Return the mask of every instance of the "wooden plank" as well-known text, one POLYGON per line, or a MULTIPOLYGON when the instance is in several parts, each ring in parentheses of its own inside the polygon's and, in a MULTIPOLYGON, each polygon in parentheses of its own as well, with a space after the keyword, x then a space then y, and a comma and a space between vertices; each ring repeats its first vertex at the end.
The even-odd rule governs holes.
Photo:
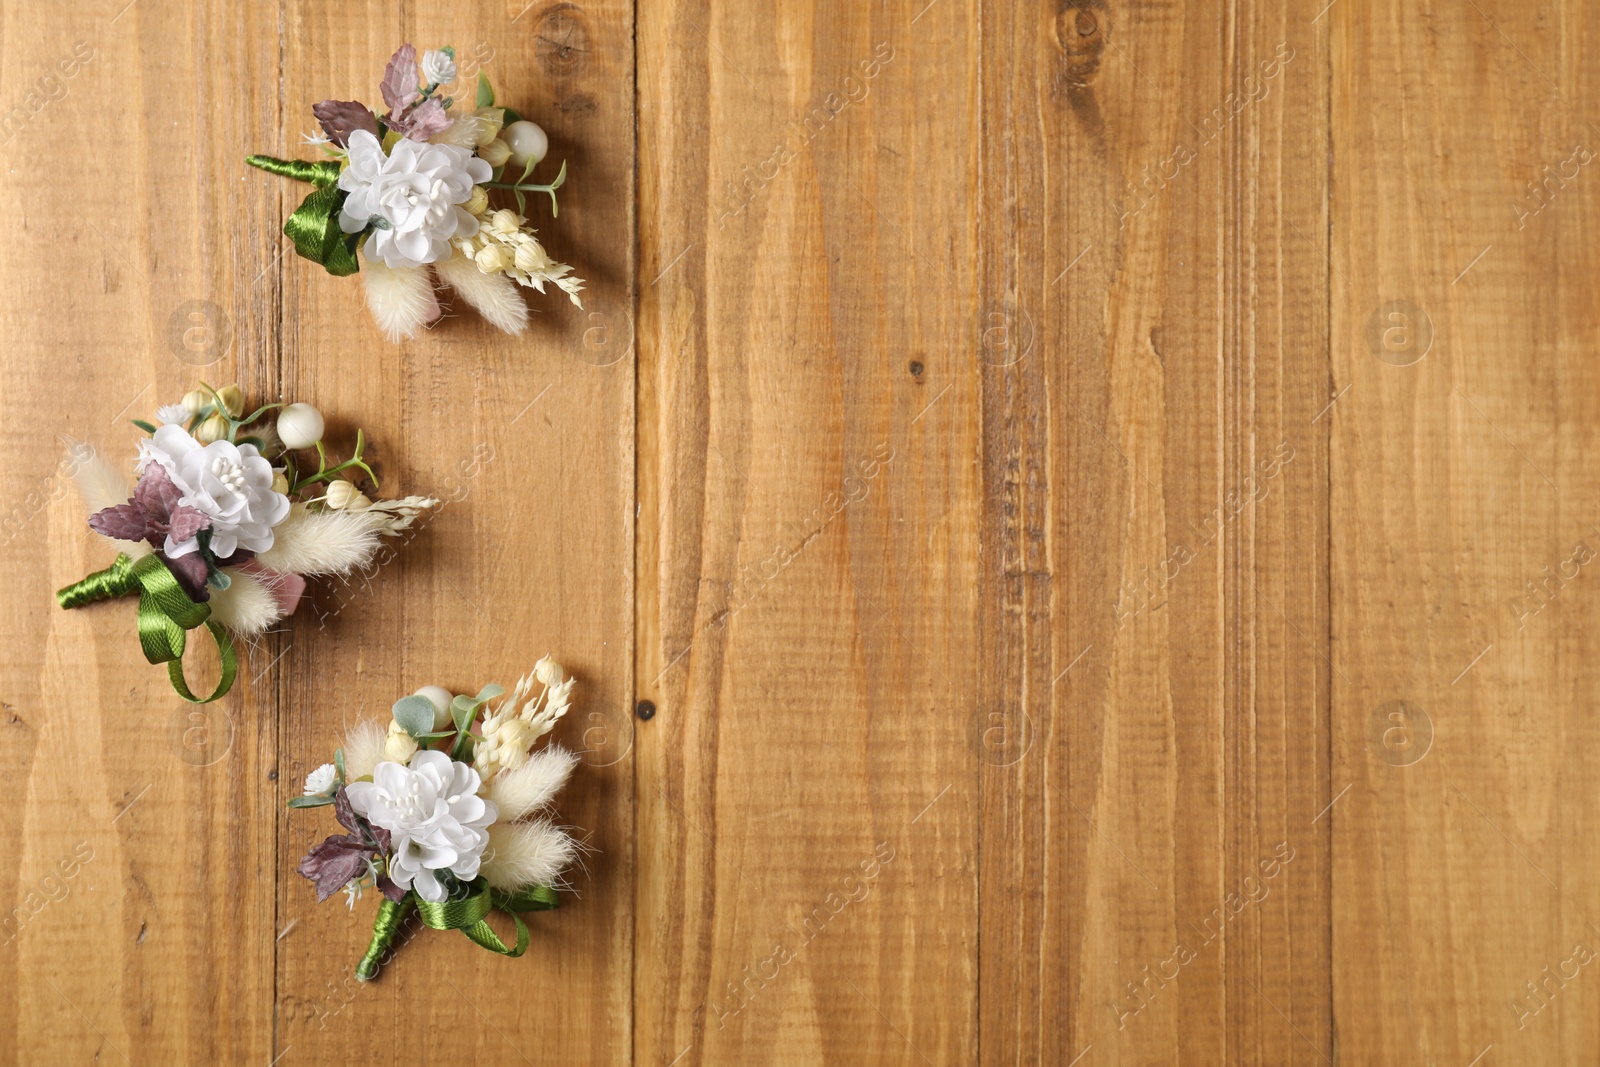
POLYGON ((1000 728, 982 799, 982 1054, 985 1062, 1148 1062, 1304 1063, 1330 1056, 1325 828, 1314 825, 1326 778, 1326 432, 1311 423, 1325 399, 1326 70, 1306 20, 1261 3, 1217 13, 1171 2, 1135 8, 1086 0, 1044 8, 984 7, 983 305, 1014 339, 984 370, 981 689, 1000 728))
POLYGON ((1596 630, 1590 559, 1596 542, 1592 456, 1596 431, 1594 185, 1595 13, 1575 4, 1532 9, 1484 0, 1457 9, 1358 2, 1330 11, 1334 89, 1334 351, 1336 375, 1351 388, 1334 421, 1334 786, 1351 790, 1335 814, 1335 1011, 1348 1062, 1570 1063, 1595 1058, 1599 985, 1580 977, 1597 941, 1594 851, 1582 845, 1595 821, 1593 700, 1597 675, 1585 638, 1596 630))
POLYGON ((950 1, 922 11, 833 3, 776 9, 691 2, 640 6, 641 343, 638 693, 658 710, 639 731, 636 1063, 972 1062, 976 1058, 974 648, 977 417, 974 313, 975 5, 950 1))
MULTIPOLYGON (((366 315, 359 286, 286 256, 282 344, 285 385, 335 414, 346 441, 359 423, 377 444, 384 492, 428 491, 447 500, 442 512, 367 586, 322 595, 322 619, 297 619, 282 665, 283 796, 331 752, 346 722, 383 714, 395 698, 431 682, 462 692, 492 681, 508 684, 551 651, 580 679, 576 705, 555 738, 587 753, 557 807, 564 821, 587 832, 594 851, 561 910, 533 917, 533 941, 523 960, 504 960, 457 936, 427 931, 409 942, 377 982, 362 987, 350 975, 368 940, 373 906, 319 906, 293 867, 307 846, 331 831, 324 812, 288 814, 278 858, 278 1029, 276 1051, 316 1063, 360 1059, 588 1062, 625 1062, 630 1048, 632 764, 627 757, 632 617, 633 376, 626 335, 632 286, 633 97, 631 3, 514 7, 486 1, 396 13, 393 4, 287 4, 283 92, 290 107, 271 147, 292 155, 313 103, 324 96, 373 100, 388 54, 405 39, 427 48, 454 42, 463 63, 483 65, 502 101, 543 125, 552 140, 548 173, 565 157, 570 165, 557 222, 542 203, 529 205, 549 249, 592 281, 585 315, 558 295, 531 296, 536 312, 525 336, 506 338, 465 309, 403 347, 385 345, 366 315), (614 319, 609 348, 596 343, 592 314, 614 319)), ((283 190, 285 210, 301 191, 283 190)))
MULTIPOLYGON (((108 5, 7 4, 0 15, 9 59, 0 82, 6 155, 0 211, 11 239, 3 270, 7 348, 0 389, 19 418, 5 433, 3 557, 8 593, 0 619, 7 647, 0 665, 0 772, 17 813, 2 834, 9 861, 0 872, 0 898, 12 924, 0 937, 0 1063, 265 1063, 271 1043, 274 960, 256 917, 270 916, 276 851, 275 736, 253 725, 271 719, 271 690, 242 682, 224 703, 200 711, 184 704, 139 652, 131 599, 64 613, 54 605, 53 590, 111 562, 114 552, 91 532, 61 456, 60 432, 92 441, 112 463, 131 465, 138 434, 127 422, 177 398, 201 377, 260 393, 275 388, 272 339, 273 281, 253 290, 259 234, 271 226, 275 199, 236 181, 239 146, 276 129, 276 85, 251 60, 277 41, 272 10, 223 3, 108 5)), ((215 677, 215 657, 197 649, 192 675, 215 677)))

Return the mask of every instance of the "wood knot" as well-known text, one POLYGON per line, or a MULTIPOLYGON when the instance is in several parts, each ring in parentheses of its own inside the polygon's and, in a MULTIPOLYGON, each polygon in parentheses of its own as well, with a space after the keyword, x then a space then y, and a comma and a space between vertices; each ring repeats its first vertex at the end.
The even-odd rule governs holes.
POLYGON ((590 37, 584 13, 578 5, 571 3, 557 3, 545 9, 534 21, 535 54, 547 73, 556 77, 572 77, 581 72, 587 62, 590 49, 590 37))
POLYGON ((1053 29, 1054 42, 1062 56, 1058 78, 1069 88, 1078 89, 1086 87, 1098 70, 1105 47, 1109 23, 1109 13, 1104 0, 1058 0, 1053 29))

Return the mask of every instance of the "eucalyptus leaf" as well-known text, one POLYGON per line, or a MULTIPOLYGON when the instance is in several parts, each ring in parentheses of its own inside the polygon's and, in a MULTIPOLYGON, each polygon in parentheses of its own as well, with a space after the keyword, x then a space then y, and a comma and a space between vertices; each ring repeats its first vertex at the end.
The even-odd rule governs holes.
POLYGON ((475 699, 480 705, 505 694, 505 687, 492 683, 483 687, 475 699))
POLYGON ((288 808, 312 808, 335 803, 335 797, 319 796, 298 796, 290 799, 287 803, 288 808))
POLYGON ((420 742, 425 741, 434 741, 446 738, 454 737, 458 734, 456 730, 446 730, 442 731, 436 731, 420 735, 415 735, 413 739, 420 742))
POLYGON ((157 428, 152 424, 147 421, 138 419, 132 420, 132 422, 135 426, 153 435, 157 428))
POLYGON ((414 739, 420 739, 433 731, 434 721, 434 705, 428 698, 414 695, 402 698, 393 705, 392 712, 395 721, 414 739))

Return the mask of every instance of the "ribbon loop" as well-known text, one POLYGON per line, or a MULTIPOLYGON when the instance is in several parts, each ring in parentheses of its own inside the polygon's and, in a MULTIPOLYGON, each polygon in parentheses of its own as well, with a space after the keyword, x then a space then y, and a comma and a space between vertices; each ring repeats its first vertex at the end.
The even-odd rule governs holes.
POLYGON ((228 693, 237 675, 237 654, 225 630, 210 619, 211 610, 208 604, 198 603, 189 597, 169 568, 154 553, 133 561, 122 553, 109 567, 57 592, 58 603, 64 608, 75 608, 91 602, 139 592, 137 624, 142 651, 150 664, 167 663, 171 685, 180 696, 191 703, 208 703, 228 693), (204 624, 218 647, 222 675, 212 695, 200 699, 187 687, 182 664, 188 631, 204 624))

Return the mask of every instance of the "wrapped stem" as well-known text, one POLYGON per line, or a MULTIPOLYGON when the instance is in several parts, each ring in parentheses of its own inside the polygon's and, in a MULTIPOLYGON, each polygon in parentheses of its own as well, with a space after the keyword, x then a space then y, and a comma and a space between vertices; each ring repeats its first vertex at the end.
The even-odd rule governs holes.
POLYGON ((381 902, 375 919, 372 937, 365 954, 355 970, 357 978, 364 981, 372 980, 377 974, 381 965, 381 958, 392 946, 400 927, 415 906, 415 895, 409 892, 397 903, 386 898, 381 902))
POLYGON ((58 602, 63 609, 71 609, 102 600, 111 599, 139 591, 140 586, 133 568, 133 561, 125 554, 119 554, 111 566, 91 574, 57 592, 58 602))

